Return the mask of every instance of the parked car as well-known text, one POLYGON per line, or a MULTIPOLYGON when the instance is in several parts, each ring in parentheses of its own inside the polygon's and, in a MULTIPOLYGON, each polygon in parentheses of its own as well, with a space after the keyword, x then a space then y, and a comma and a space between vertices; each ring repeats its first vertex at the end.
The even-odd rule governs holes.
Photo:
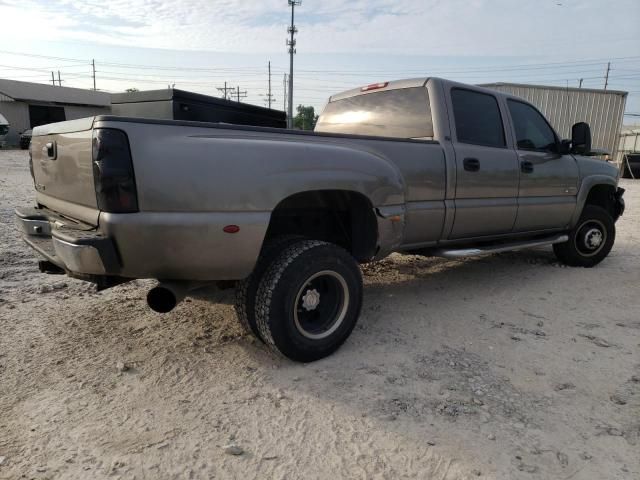
POLYGON ((0 115, 0 148, 4 147, 6 143, 6 137, 8 134, 10 125, 6 118, 1 114, 0 115))
POLYGON ((622 174, 623 178, 632 178, 636 179, 640 178, 640 152, 638 153, 632 153, 624 154, 622 158, 623 163, 622 168, 622 174))
POLYGON ((102 116, 36 127, 33 133, 32 166, 37 206, 16 211, 25 239, 43 258, 39 267, 46 273, 62 273, 95 283, 102 289, 136 278, 160 279, 160 283, 148 292, 147 302, 154 311, 169 312, 192 289, 217 281, 236 282, 236 312, 245 328, 278 352, 296 361, 311 361, 330 355, 348 338, 360 314, 363 288, 359 264, 378 260, 393 252, 462 257, 550 244, 559 260, 571 266, 594 267, 609 254, 615 240, 615 223, 624 210, 623 191, 618 186, 618 170, 609 163, 586 157, 592 147, 589 125, 576 123, 570 140, 562 140, 536 108, 518 97, 433 77, 374 84, 332 96, 313 132, 203 123, 102 116))
POLYGON ((30 129, 23 131, 20 135, 19 140, 20 148, 24 150, 28 149, 31 142, 32 134, 32 129, 30 129))

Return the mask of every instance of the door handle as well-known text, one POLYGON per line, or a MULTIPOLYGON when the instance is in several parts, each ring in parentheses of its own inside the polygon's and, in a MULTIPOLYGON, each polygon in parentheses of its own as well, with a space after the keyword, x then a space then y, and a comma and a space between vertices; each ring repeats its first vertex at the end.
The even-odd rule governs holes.
POLYGON ((463 164, 464 170, 472 172, 476 172, 480 170, 480 163, 478 159, 474 158, 466 158, 463 160, 463 164))
POLYGON ((524 161, 522 162, 521 163, 521 171, 524 173, 532 173, 534 170, 534 166, 532 162, 528 161, 524 161))

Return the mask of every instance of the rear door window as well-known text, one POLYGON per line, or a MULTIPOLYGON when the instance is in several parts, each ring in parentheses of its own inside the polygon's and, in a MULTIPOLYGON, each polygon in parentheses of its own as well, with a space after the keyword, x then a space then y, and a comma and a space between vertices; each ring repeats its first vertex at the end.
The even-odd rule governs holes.
POLYGON ((546 151, 553 150, 556 145, 556 138, 555 134, 543 116, 533 107, 525 103, 513 100, 508 100, 508 106, 515 130, 518 149, 546 151))
POLYGON ((456 132, 458 142, 496 147, 506 147, 503 124, 498 104, 496 98, 490 94, 458 88, 451 89, 451 94, 456 132))
POLYGON ((326 106, 315 127, 315 132, 354 134, 409 139, 421 138, 426 139, 433 139, 433 127, 429 99, 426 88, 420 87, 415 87, 364 94, 331 102, 326 106))

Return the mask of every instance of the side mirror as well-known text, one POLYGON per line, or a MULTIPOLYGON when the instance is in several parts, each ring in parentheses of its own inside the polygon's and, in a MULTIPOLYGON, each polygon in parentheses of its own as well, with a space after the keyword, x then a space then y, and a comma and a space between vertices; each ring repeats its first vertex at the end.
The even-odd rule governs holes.
POLYGON ((570 153, 571 153, 571 145, 572 141, 567 139, 564 139, 559 142, 557 149, 557 153, 561 155, 566 155, 570 153))
POLYGON ((572 145, 572 149, 571 152, 574 153, 586 155, 591 151, 591 133, 589 125, 585 122, 580 122, 573 125, 572 130, 572 137, 571 141, 572 145))

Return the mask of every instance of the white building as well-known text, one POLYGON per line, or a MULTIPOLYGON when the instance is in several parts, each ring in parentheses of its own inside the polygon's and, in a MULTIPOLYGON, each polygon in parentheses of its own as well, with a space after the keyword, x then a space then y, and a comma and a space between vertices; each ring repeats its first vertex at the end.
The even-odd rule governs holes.
POLYGON ((20 132, 36 126, 65 120, 69 120, 101 114, 109 114, 111 110, 111 94, 96 91, 9 80, 0 79, 0 113, 10 124, 8 133, 5 139, 8 146, 18 146, 20 132))

